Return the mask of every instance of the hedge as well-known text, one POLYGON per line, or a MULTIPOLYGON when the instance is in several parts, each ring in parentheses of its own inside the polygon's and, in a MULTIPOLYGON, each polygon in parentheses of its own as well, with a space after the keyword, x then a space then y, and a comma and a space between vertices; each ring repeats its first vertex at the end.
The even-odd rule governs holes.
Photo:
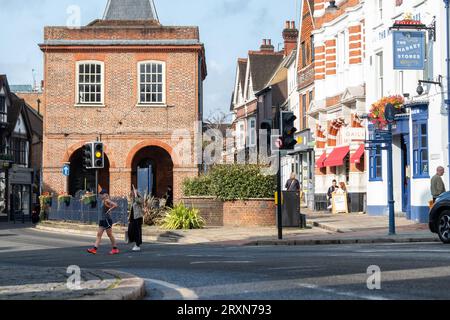
POLYGON ((259 199, 264 198, 273 198, 276 190, 276 176, 272 175, 264 175, 261 171, 262 167, 257 165, 234 165, 217 165, 213 167, 209 173, 198 178, 188 179, 183 182, 184 196, 213 196, 221 200, 245 200, 253 198, 259 199))

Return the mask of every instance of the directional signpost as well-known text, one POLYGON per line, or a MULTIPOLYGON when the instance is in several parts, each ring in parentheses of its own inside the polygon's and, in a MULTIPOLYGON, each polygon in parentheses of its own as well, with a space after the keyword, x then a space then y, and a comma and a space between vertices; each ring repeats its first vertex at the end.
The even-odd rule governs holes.
POLYGON ((70 164, 64 164, 62 170, 62 172, 63 176, 68 177, 70 176, 70 164))
POLYGON ((385 108, 385 118, 388 123, 387 130, 375 130, 373 139, 370 140, 366 140, 366 150, 370 150, 373 151, 379 149, 383 150, 387 150, 388 158, 388 196, 389 218, 389 235, 396 235, 395 220, 395 205, 393 189, 393 173, 392 136, 392 123, 394 122, 396 113, 395 107, 391 104, 387 104, 385 108))

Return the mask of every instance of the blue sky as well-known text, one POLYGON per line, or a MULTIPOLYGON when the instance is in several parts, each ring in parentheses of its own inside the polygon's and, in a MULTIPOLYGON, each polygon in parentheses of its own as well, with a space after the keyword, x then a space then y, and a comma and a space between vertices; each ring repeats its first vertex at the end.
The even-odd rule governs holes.
MULTIPOLYGON (((167 0, 154 0, 162 25, 196 25, 200 27, 201 40, 205 43, 209 76, 205 83, 205 114, 207 115, 216 110, 228 111, 234 79, 236 61, 238 57, 245 57, 248 50, 257 49, 263 38, 271 38, 276 47, 282 41, 281 33, 286 20, 298 20, 296 9, 298 0, 167 0)), ((71 5, 79 6, 81 10, 81 24, 85 25, 95 19, 102 17, 107 0, 0 0, 0 19, 3 29, 0 35, 0 74, 7 74, 10 84, 33 84, 32 69, 36 70, 37 80, 42 79, 43 57, 37 45, 43 38, 43 27, 47 25, 65 25, 70 13, 66 12, 71 5)))

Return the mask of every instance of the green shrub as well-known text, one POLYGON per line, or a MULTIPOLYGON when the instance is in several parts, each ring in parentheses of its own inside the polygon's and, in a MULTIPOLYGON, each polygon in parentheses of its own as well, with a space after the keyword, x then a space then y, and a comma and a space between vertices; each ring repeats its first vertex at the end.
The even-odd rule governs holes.
POLYGON ((212 181, 210 177, 208 176, 203 175, 199 177, 191 179, 186 179, 183 183, 183 194, 188 197, 195 196, 214 196, 212 185, 212 181))
POLYGON ((276 191, 276 176, 272 175, 264 175, 261 170, 263 167, 256 165, 242 165, 235 164, 231 165, 217 165, 212 168, 208 175, 197 178, 185 180, 183 184, 184 196, 213 196, 224 201, 229 200, 244 200, 252 198, 273 198, 276 191))
POLYGON ((167 213, 162 220, 161 225, 163 229, 171 230, 188 229, 201 229, 204 227, 205 223, 204 219, 200 215, 198 209, 190 209, 186 207, 182 204, 178 204, 167 213))
POLYGON ((213 190, 216 197, 224 201, 229 200, 244 200, 252 198, 273 198, 276 190, 276 176, 270 176, 262 174, 260 165, 218 165, 213 168, 211 172, 211 178, 213 182, 213 190))

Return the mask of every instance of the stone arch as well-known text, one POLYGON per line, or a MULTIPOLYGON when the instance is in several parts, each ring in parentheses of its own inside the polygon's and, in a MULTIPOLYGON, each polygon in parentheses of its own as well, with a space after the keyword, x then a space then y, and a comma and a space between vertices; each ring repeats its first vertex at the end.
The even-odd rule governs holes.
POLYGON ((172 147, 166 143, 156 139, 145 139, 147 140, 141 142, 134 146, 128 154, 126 161, 126 168, 128 169, 132 169, 133 160, 137 153, 144 148, 149 147, 158 147, 163 149, 169 154, 172 159, 174 166, 175 166, 179 163, 176 156, 173 151, 172 147))

